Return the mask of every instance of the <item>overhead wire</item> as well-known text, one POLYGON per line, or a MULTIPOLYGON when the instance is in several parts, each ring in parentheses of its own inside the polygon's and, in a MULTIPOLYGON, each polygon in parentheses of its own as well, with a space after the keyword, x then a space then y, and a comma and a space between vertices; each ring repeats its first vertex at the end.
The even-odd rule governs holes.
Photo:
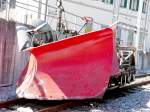
MULTIPOLYGON (((39 13, 38 11, 34 10, 30 8, 28 8, 31 7, 32 7, 36 9, 38 9, 38 7, 33 5, 21 2, 17 0, 16 0, 16 4, 17 2, 16 7, 17 7, 30 11, 35 13, 39 13), (23 7, 25 6, 30 6, 28 7, 27 7, 23 7), (21 4, 23 5, 22 7, 21 4)), ((81 19, 83 17, 80 16, 65 10, 64 13, 64 17, 63 22, 64 20, 67 26, 68 26, 67 22, 71 24, 78 25, 76 26, 82 27, 83 25, 76 23, 73 22, 66 19, 66 14, 67 14, 77 17, 81 19)), ((51 24, 53 20, 56 19, 57 19, 57 17, 52 15, 47 14, 46 15, 46 16, 47 16, 52 18, 51 22, 51 24)), ((42 2, 40 2, 41 3, 42 4, 48 6, 50 8, 57 9, 57 8, 51 5, 46 4, 42 2)), ((97 24, 98 25, 102 25, 100 23, 93 21, 93 23, 97 24)), ((40 3, 36 0, 31 0, 38 3, 40 3)), ((44 15, 45 14, 40 12, 41 15, 44 15)))
MULTIPOLYGON (((51 8, 56 9, 57 9, 57 7, 47 4, 44 3, 36 0, 31 0, 39 3, 42 3, 40 4, 45 5, 51 8)), ((83 17, 81 16, 80 16, 71 12, 65 10, 65 13, 69 14, 73 16, 75 16, 81 18, 83 17)), ((98 25, 101 25, 101 23, 94 21, 92 22, 96 24, 98 25)))
POLYGON ((21 2, 17 1, 15 2, 23 5, 24 5, 33 7, 38 9, 40 7, 38 7, 34 5, 28 4, 21 2))
MULTIPOLYGON (((32 12, 39 13, 39 12, 28 8, 22 7, 24 6, 16 5, 18 7, 23 9, 28 10, 32 12)), ((82 25, 72 22, 68 20, 65 20, 70 23, 78 26, 82 26, 82 25)), ((57 19, 57 17, 55 16, 51 16, 53 15, 46 14, 46 17, 47 16, 53 18, 53 19, 57 19)), ((45 15, 45 14, 42 13, 39 14, 44 15, 45 15)), ((21 3, 20 2, 20 4, 21 4, 21 3)), ((25 3, 24 2, 24 4, 25 4, 25 3)), ((26 3, 26 5, 27 5, 27 4, 26 3)))

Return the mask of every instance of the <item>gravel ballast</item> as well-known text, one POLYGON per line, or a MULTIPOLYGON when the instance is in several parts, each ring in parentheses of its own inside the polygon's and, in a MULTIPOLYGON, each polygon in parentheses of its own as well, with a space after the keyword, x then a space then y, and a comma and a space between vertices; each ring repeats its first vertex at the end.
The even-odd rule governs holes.
POLYGON ((145 85, 147 86, 143 86, 136 89, 133 89, 132 92, 126 93, 127 94, 121 97, 108 99, 103 102, 98 102, 90 103, 89 105, 76 107, 66 110, 68 112, 150 112, 150 85, 145 85))
MULTIPOLYGON (((117 94, 110 94, 110 97, 105 99, 101 101, 102 100, 96 100, 94 103, 94 101, 81 106, 70 108, 66 110, 60 112, 150 112, 150 84, 148 85, 142 86, 137 88, 131 89, 127 91, 122 91, 117 94)), ((34 112, 31 107, 21 108, 20 107, 17 109, 12 111, 10 110, 4 109, 0 109, 0 112, 29 112, 29 110, 34 112)))

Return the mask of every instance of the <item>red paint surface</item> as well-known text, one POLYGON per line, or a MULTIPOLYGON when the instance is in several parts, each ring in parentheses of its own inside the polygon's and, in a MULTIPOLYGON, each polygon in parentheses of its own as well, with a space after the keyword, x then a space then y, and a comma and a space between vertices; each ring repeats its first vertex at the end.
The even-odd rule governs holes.
MULTIPOLYGON (((108 85, 109 79, 113 72, 112 68, 113 64, 118 63, 115 60, 117 59, 115 51, 115 45, 113 41, 113 31, 109 27, 105 29, 93 32, 67 39, 45 45, 35 48, 28 49, 32 54, 29 63, 28 69, 26 75, 21 75, 21 79, 17 92, 20 97, 32 98, 47 99, 51 100, 52 99, 80 99, 91 98, 95 97, 102 96, 104 92, 108 85)), ((116 68, 116 72, 119 70, 116 68)))

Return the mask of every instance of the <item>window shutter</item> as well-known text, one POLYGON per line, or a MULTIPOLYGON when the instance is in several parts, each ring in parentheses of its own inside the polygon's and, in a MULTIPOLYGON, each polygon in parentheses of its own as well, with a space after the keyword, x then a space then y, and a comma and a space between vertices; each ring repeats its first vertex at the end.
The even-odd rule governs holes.
POLYGON ((131 9, 132 4, 132 0, 130 0, 130 5, 129 9, 131 9))
POLYGON ((124 6, 126 9, 127 5, 127 0, 124 0, 124 6))
POLYGON ((113 4, 113 0, 111 0, 110 3, 113 4))
POLYGON ((137 4, 136 11, 138 11, 139 5, 139 0, 137 0, 137 4))

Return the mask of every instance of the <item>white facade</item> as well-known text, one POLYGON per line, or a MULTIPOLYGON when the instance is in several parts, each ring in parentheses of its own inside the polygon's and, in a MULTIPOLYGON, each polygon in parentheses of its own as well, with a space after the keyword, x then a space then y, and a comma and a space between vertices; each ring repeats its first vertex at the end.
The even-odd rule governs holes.
MULTIPOLYGON (((138 31, 140 32, 138 36, 138 52, 139 56, 137 56, 138 61, 138 65, 137 67, 140 72, 144 72, 148 73, 150 70, 150 64, 149 60, 150 56, 150 28, 149 21, 145 21, 148 19, 149 20, 150 18, 145 15, 147 15, 147 11, 146 7, 148 2, 145 0, 144 1, 142 5, 142 13, 140 13, 141 19, 137 19, 139 16, 139 10, 138 10, 141 5, 139 4, 140 0, 119 0, 121 1, 120 6, 119 8, 115 7, 116 0, 62 0, 65 12, 63 15, 63 22, 66 27, 73 30, 79 31, 84 24, 85 23, 81 18, 86 16, 87 17, 92 17, 94 21, 93 26, 93 30, 97 30, 103 28, 112 24, 115 20, 119 20, 118 31, 118 37, 120 40, 122 46, 136 46, 135 41, 137 40, 136 37, 138 33, 138 31)), ((53 29, 57 29, 56 28, 58 20, 58 10, 56 4, 57 4, 57 0, 16 0, 16 16, 14 17, 8 17, 11 18, 15 18, 15 20, 20 22, 23 23, 31 24, 33 19, 40 19, 45 20, 51 25, 53 29), (49 5, 47 6, 47 8, 45 4, 49 5)))
MULTIPOLYGON (((148 4, 148 1, 136 0, 121 0, 121 7, 115 7, 115 3, 112 1, 117 2, 119 1, 114 0, 69 0, 64 0, 64 5, 65 9, 71 12, 81 16, 91 16, 94 20, 95 21, 101 24, 100 26, 108 26, 114 22, 114 18, 116 17, 120 23, 118 26, 118 35, 121 41, 121 45, 124 46, 131 46, 136 47, 137 51, 136 53, 137 65, 138 72, 143 73, 149 73, 150 71, 150 61, 149 63, 150 57, 150 44, 149 46, 150 40, 149 19, 150 19, 148 14, 147 13, 150 9, 150 8, 146 9, 148 4)), ((94 28, 99 28, 97 24, 94 28)))

